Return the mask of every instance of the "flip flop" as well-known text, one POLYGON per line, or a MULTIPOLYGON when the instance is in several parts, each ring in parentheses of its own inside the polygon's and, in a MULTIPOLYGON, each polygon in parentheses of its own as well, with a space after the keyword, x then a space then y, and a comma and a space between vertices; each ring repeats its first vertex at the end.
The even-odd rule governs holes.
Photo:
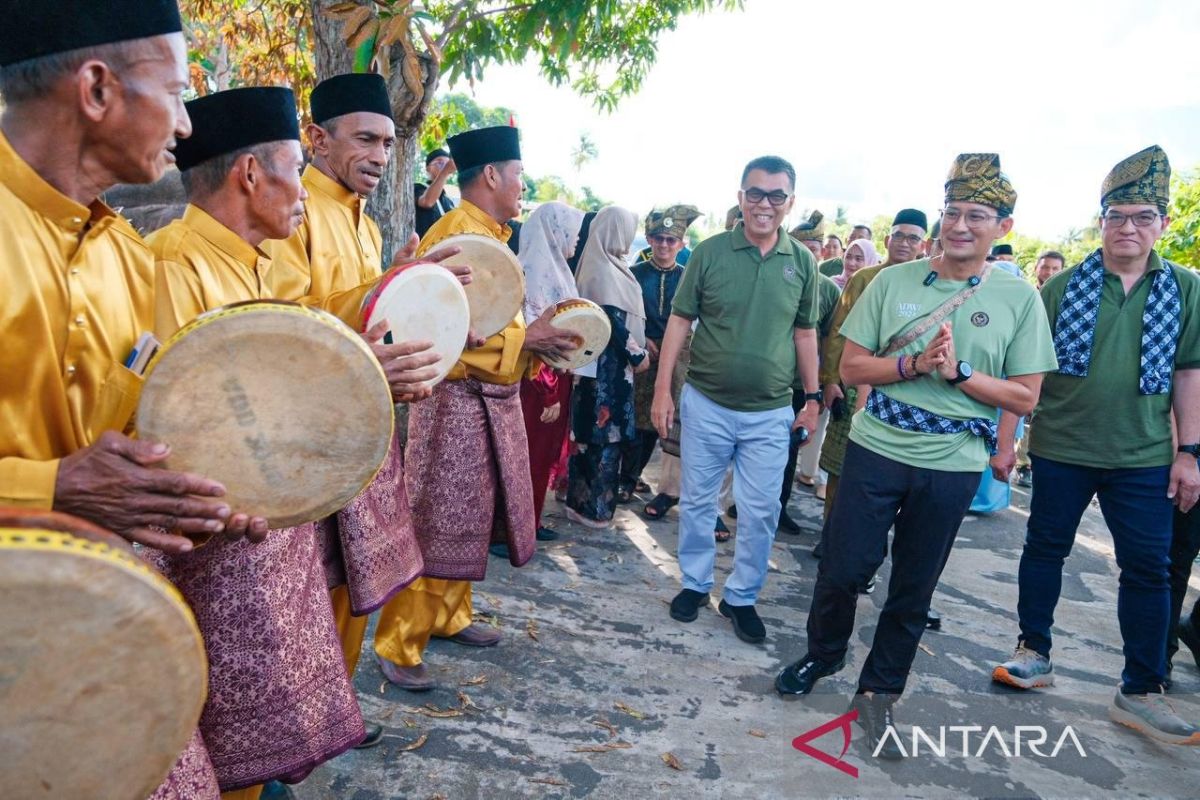
POLYGON ((715 529, 715 540, 718 542, 727 542, 734 536, 719 515, 716 520, 715 529))
POLYGON ((659 493, 645 506, 644 511, 645 516, 655 520, 663 518, 669 510, 679 502, 679 498, 668 495, 663 493, 659 493))

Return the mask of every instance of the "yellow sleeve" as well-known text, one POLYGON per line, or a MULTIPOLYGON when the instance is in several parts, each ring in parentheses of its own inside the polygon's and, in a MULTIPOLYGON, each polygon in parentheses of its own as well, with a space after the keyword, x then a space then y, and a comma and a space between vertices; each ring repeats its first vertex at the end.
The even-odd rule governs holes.
POLYGON ((14 457, 0 458, 0 505, 49 510, 53 508, 54 494, 59 464, 59 458, 44 461, 14 457))
POLYGON ((840 383, 840 362, 844 348, 845 340, 840 331, 854 304, 862 293, 864 282, 852 278, 840 297, 834 313, 829 332, 824 344, 821 359, 819 382, 823 385, 840 383))
POLYGON ((199 277, 191 270, 175 261, 158 260, 155 266, 155 336, 163 343, 182 327, 207 309, 199 277))
POLYGON ((362 327, 362 308, 365 298, 382 278, 374 278, 367 282, 353 288, 332 293, 325 297, 303 297, 296 301, 305 305, 322 309, 336 316, 355 331, 360 331, 362 327))

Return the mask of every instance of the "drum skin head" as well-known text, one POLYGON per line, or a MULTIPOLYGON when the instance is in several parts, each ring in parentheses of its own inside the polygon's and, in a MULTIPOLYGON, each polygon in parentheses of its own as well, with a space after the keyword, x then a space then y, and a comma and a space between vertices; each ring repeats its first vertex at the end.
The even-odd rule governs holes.
POLYGON ((478 335, 488 337, 500 332, 514 319, 523 305, 525 290, 524 272, 520 262, 505 243, 487 236, 475 234, 459 234, 439 241, 433 249, 454 246, 461 248, 461 253, 442 262, 446 265, 469 265, 472 269, 472 282, 465 287, 471 313, 471 329, 478 335))
POLYGON ((164 780, 195 730, 207 692, 207 663, 203 643, 190 610, 173 587, 112 536, 84 539, 54 528, 28 528, 29 520, 11 521, 0 508, 0 768, 4 797, 121 800, 147 797, 164 780))
POLYGON ((550 323, 555 327, 575 333, 583 338, 583 343, 567 358, 540 357, 549 366, 559 369, 578 369, 597 360, 607 345, 612 334, 610 321, 602 308, 593 302, 582 298, 560 302, 550 323))
POLYGON ((316 521, 342 508, 368 485, 387 455, 393 433, 394 411, 389 386, 373 354, 359 335, 330 315, 293 304, 249 303, 212 310, 187 325, 166 343, 149 368, 137 411, 138 437, 171 445, 167 469, 194 473, 221 482, 226 488, 225 502, 236 512, 265 517, 273 529, 316 521))
POLYGON ((437 264, 417 263, 403 268, 384 278, 383 285, 368 301, 365 329, 369 330, 384 319, 388 321, 392 343, 417 340, 433 341, 433 351, 439 355, 438 376, 425 384, 431 387, 441 381, 457 362, 465 348, 470 322, 469 304, 463 286, 452 273, 437 264))

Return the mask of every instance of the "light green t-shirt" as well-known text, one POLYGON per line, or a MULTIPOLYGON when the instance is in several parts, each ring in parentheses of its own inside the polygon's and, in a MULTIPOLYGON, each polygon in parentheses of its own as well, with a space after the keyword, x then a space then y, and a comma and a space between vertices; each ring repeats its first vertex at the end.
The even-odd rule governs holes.
MULTIPOLYGON (((1058 368, 1044 306, 1035 289, 1027 282, 995 268, 977 292, 946 319, 952 327, 957 358, 969 362, 976 373, 999 377, 1040 373, 1058 368)), ((888 342, 966 287, 966 282, 940 278, 928 287, 922 283, 930 271, 930 261, 925 259, 892 266, 877 276, 852 309, 840 331, 846 338, 875 353, 888 342)), ((968 432, 943 434, 904 431, 879 420, 864 410, 855 415, 849 439, 888 458, 917 467, 956 472, 981 472, 990 458, 984 440, 968 432)), ((891 383, 878 388, 890 397, 952 419, 997 418, 997 410, 974 399, 935 374, 908 381, 891 383)), ((894 355, 920 353, 937 332, 938 325, 894 355)))

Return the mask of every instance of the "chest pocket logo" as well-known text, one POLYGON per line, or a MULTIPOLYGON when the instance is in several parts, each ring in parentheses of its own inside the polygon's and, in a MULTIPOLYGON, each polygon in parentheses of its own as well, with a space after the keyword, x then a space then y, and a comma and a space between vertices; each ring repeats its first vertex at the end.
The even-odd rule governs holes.
POLYGON ((784 279, 790 283, 796 283, 796 269, 794 264, 789 263, 784 266, 782 271, 784 279))
POLYGON ((904 318, 912 318, 919 314, 921 307, 921 303, 904 303, 902 302, 897 304, 896 312, 899 317, 904 318))
POLYGON ((988 325, 990 321, 990 319, 987 313, 980 311, 971 315, 970 320, 973 325, 977 327, 984 327, 988 325))

